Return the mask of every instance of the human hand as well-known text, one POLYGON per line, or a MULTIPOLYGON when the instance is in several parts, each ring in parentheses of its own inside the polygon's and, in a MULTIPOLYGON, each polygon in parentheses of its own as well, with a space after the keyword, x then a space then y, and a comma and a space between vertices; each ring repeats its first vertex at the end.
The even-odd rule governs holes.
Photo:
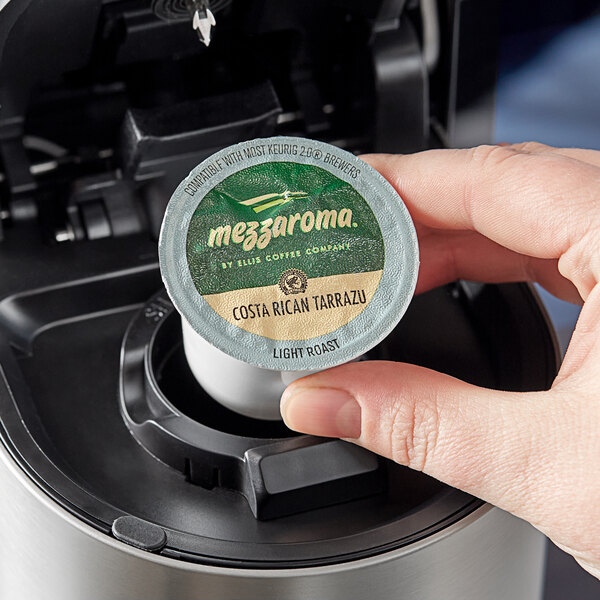
POLYGON ((600 151, 555 148, 529 143, 509 146, 484 146, 467 150, 435 150, 407 156, 369 155, 362 158, 381 172, 402 196, 415 222, 420 243, 421 265, 417 293, 460 278, 487 282, 536 281, 561 299, 585 304, 558 376, 549 391, 523 393, 503 392, 477 387, 440 373, 409 364, 377 361, 344 365, 297 380, 288 387, 282 396, 282 415, 289 428, 316 435, 345 438, 503 508, 533 524, 574 557, 586 570, 600 578, 600 402, 597 397, 600 377, 600 151))

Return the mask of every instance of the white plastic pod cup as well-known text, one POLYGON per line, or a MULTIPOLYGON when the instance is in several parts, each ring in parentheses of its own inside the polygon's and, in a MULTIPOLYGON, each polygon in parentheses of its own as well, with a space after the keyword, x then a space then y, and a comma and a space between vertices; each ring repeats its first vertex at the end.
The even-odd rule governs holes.
POLYGON ((181 314, 185 354, 193 374, 208 394, 231 410, 250 417, 271 420, 280 419, 279 399, 287 384, 304 375, 354 360, 383 340, 396 325, 408 307, 416 285, 419 261, 417 239, 409 212, 395 190, 377 171, 351 154, 325 143, 298 138, 281 137, 252 140, 223 149, 197 166, 175 191, 165 213, 159 244, 161 275, 174 305, 181 314))
POLYGON ((279 400, 286 386, 296 379, 316 371, 279 371, 261 368, 236 359, 213 346, 202 337, 196 333, 186 320, 182 319, 184 351, 191 370, 197 380, 211 397, 231 410, 246 416, 266 420, 280 420, 279 400))

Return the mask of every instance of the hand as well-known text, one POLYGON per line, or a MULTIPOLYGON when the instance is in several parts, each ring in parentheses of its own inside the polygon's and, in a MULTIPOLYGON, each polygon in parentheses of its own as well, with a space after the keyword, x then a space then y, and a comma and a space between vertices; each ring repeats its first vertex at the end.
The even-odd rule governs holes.
POLYGON ((420 241, 421 265, 417 293, 459 278, 489 282, 536 281, 561 299, 585 304, 561 369, 550 390, 531 393, 510 393, 476 387, 443 374, 409 364, 378 361, 345 365, 297 380, 286 389, 282 398, 282 416, 290 428, 315 435, 342 437, 499 506, 534 524, 596 577, 600 577, 600 397, 600 165, 600 151, 560 149, 529 143, 510 146, 487 146, 466 150, 435 150, 407 156, 371 155, 363 157, 395 187, 411 212, 420 241))

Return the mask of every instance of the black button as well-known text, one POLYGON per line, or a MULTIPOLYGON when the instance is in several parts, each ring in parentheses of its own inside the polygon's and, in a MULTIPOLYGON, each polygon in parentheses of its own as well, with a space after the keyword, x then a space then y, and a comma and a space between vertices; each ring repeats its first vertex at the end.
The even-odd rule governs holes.
POLYGON ((113 523, 112 528, 112 532, 115 538, 130 545, 143 550, 155 552, 160 551, 165 545, 167 541, 167 537, 165 532, 161 527, 132 516, 123 516, 116 519, 113 523))

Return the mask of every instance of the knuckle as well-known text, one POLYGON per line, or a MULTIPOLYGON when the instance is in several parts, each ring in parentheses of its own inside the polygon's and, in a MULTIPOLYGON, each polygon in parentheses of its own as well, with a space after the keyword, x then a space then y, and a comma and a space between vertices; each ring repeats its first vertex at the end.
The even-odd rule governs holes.
POLYGON ((517 151, 525 153, 538 153, 547 152, 553 150, 550 146, 539 142, 531 141, 524 142, 513 144, 510 147, 517 151))
POLYGON ((407 466, 415 470, 422 471, 426 470, 428 462, 435 450, 438 441, 440 420, 436 400, 431 398, 419 399, 403 398, 397 402, 393 413, 390 439, 391 457, 394 461, 407 466))
POLYGON ((500 175, 505 167, 505 163, 519 157, 525 156, 506 146, 482 145, 470 149, 469 153, 466 176, 464 180, 462 193, 463 201, 462 211, 468 221, 477 229, 477 197, 476 190, 482 178, 494 180, 500 175))
POLYGON ((565 227, 568 239, 567 246, 558 259, 558 272, 575 285, 583 299, 586 299, 597 284, 599 279, 598 274, 600 270, 600 255, 594 250, 600 246, 600 227, 593 218, 584 222, 576 223, 566 223, 565 227))
POLYGON ((490 168, 494 169, 506 161, 519 156, 519 152, 511 146, 481 145, 471 149, 471 162, 478 174, 481 170, 490 168))

